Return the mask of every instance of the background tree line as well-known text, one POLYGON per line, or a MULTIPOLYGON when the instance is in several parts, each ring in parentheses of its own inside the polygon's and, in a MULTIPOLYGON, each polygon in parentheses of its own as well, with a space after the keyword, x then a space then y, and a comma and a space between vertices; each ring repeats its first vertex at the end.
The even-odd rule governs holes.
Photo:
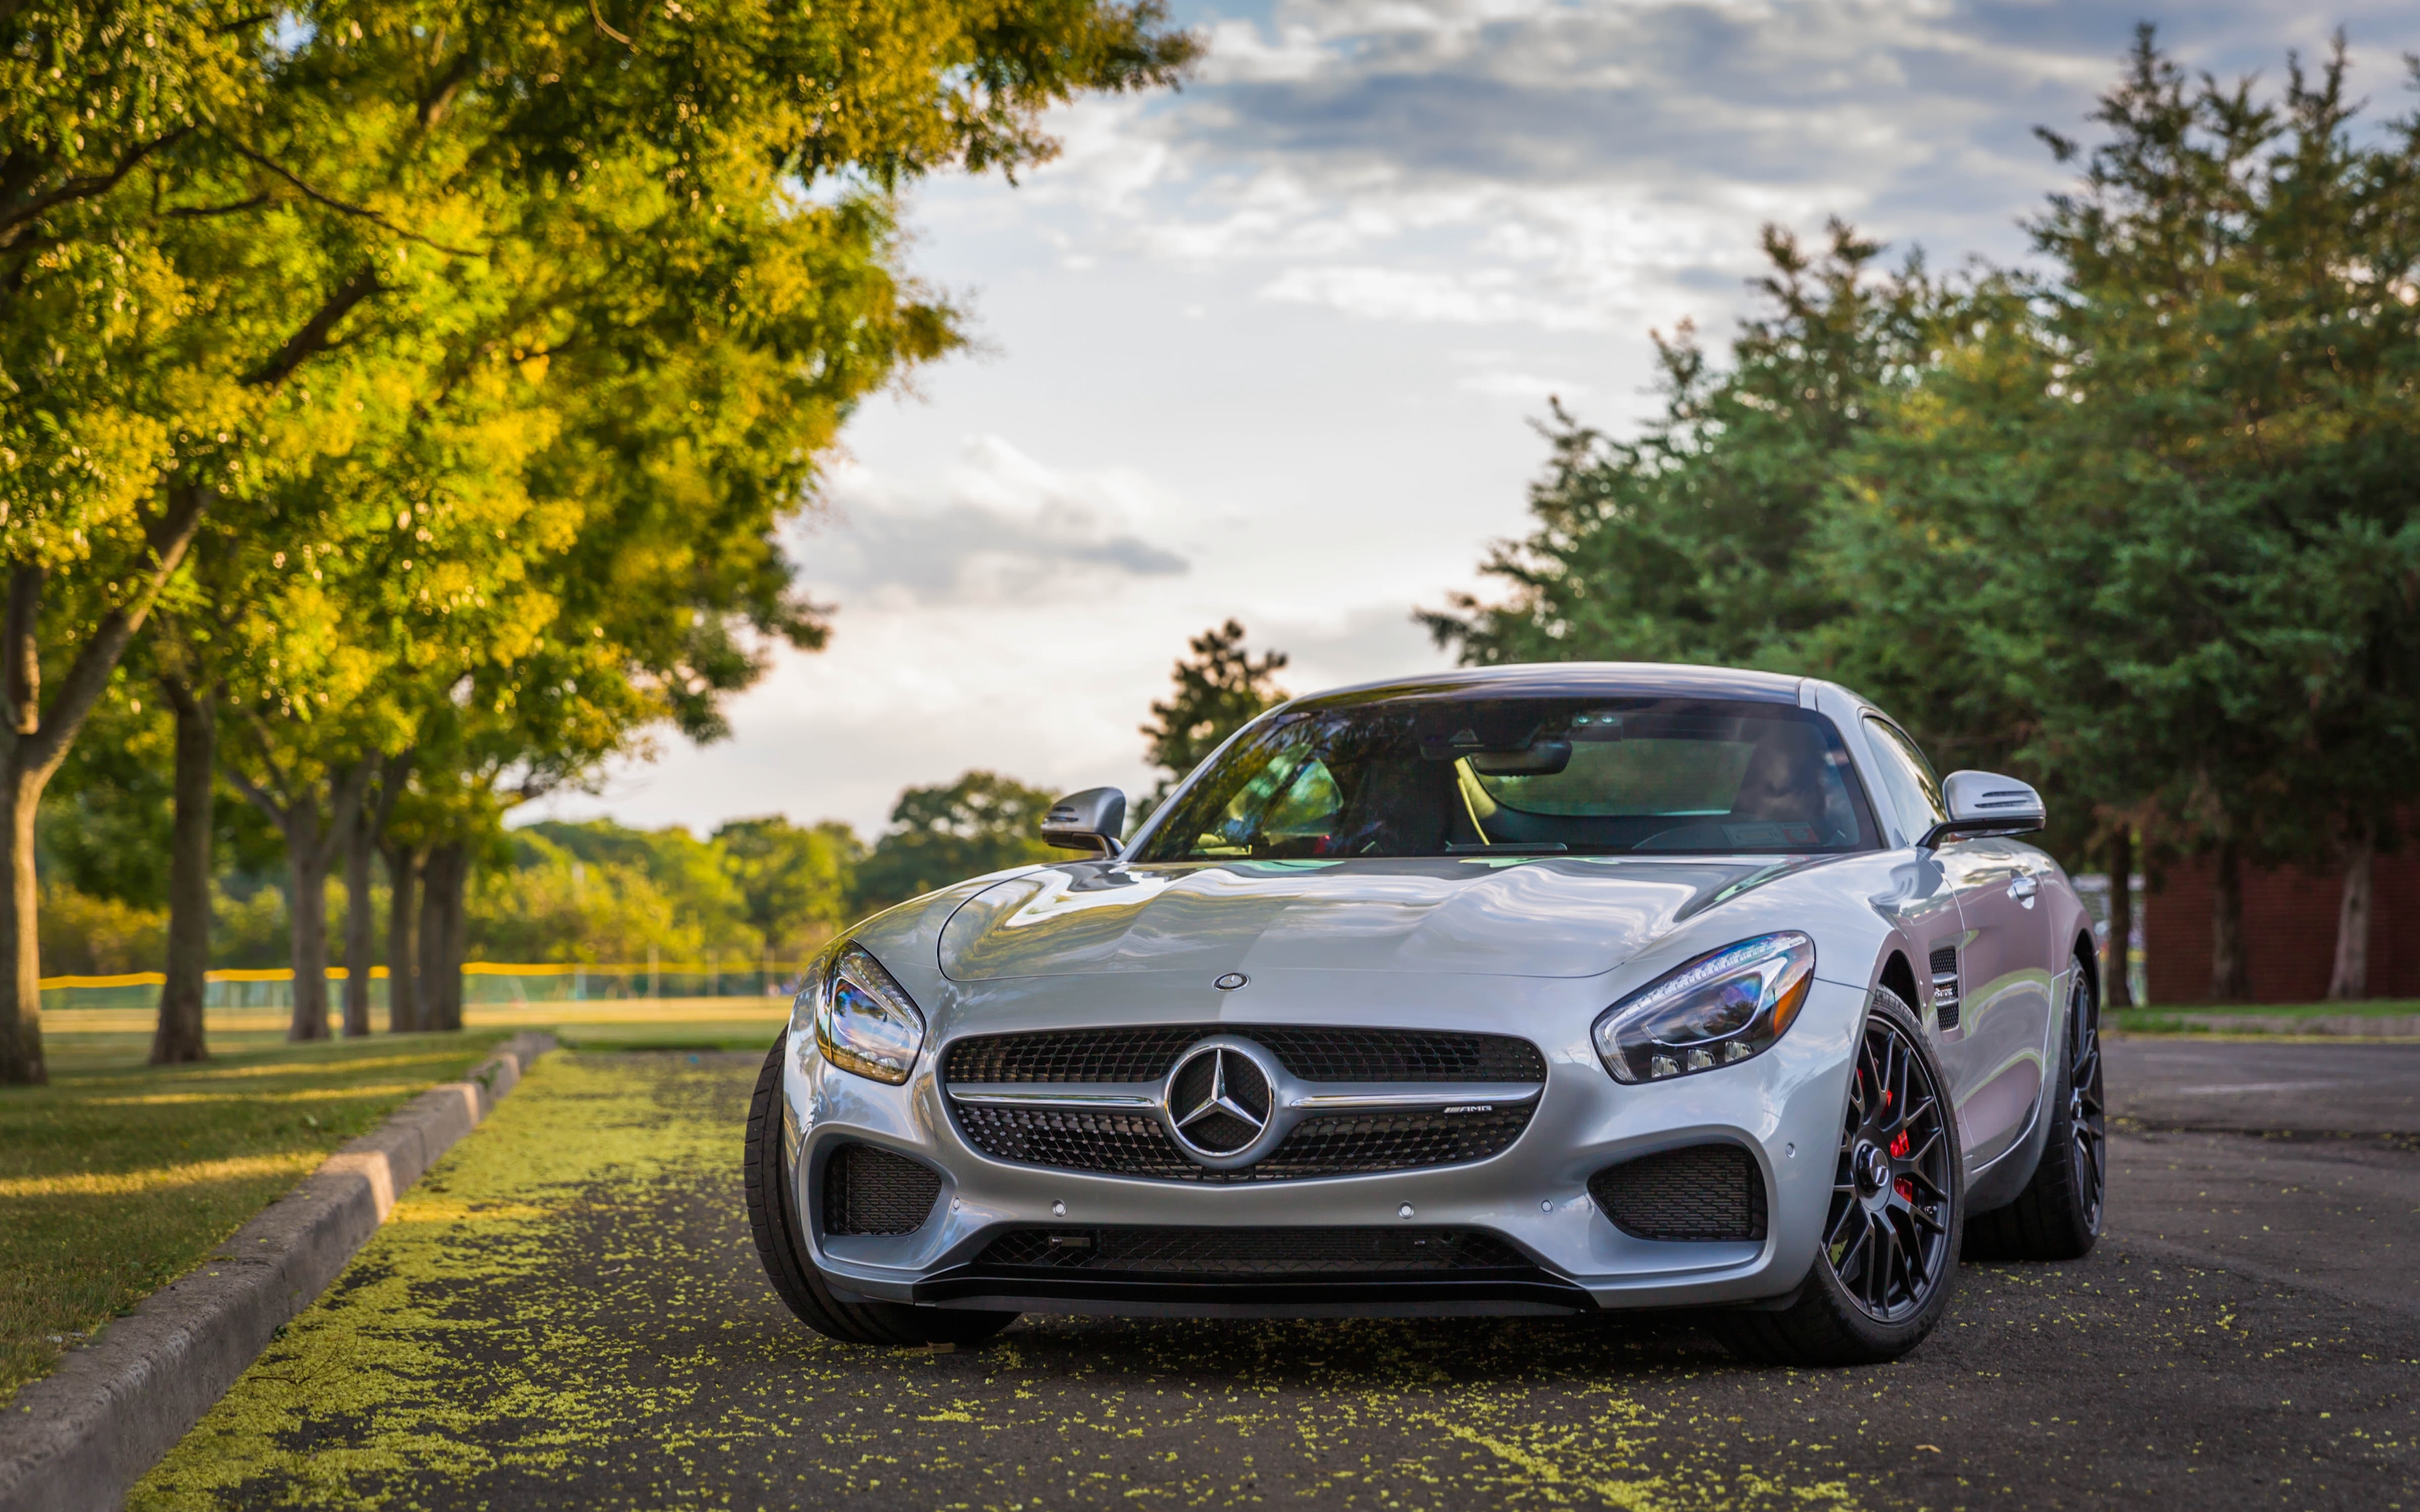
POLYGON ((22 0, 0 6, 0 827, 10 859, 0 899, 0 1082, 41 1081, 39 835, 52 783, 82 756, 148 782, 166 814, 166 974, 155 1059, 198 1057, 223 795, 248 807, 273 834, 286 882, 298 1039, 329 1033, 324 965, 348 964, 344 1027, 365 1031, 371 918, 355 907, 332 946, 323 904, 333 874, 359 900, 384 871, 399 1026, 456 1025, 471 874, 511 807, 585 779, 662 730, 709 739, 774 642, 818 645, 825 619, 794 592, 776 531, 811 498, 821 458, 859 400, 959 344, 958 313, 903 271, 893 196, 920 176, 948 168, 1014 172, 1054 152, 1039 114, 1079 91, 1169 84, 1197 51, 1153 0, 942 0, 914 8, 630 5, 629 0, 325 0, 269 10, 209 0, 22 0))
MULTIPOLYGON (((974 769, 947 783, 906 788, 871 844, 837 820, 804 826, 779 816, 730 820, 702 839, 680 825, 647 831, 607 821, 543 821, 487 834, 473 851, 463 895, 461 948, 468 958, 523 963, 723 962, 736 970, 759 962, 796 965, 849 921, 963 878, 1062 856, 1039 840, 1039 822, 1057 794, 997 773, 974 769)), ((158 969, 170 930, 166 784, 139 741, 88 744, 62 770, 38 829, 43 959, 52 974, 116 974, 158 969)), ((1171 693, 1141 730, 1162 795, 1233 730, 1287 696, 1274 682, 1286 656, 1248 651, 1243 625, 1232 620, 1195 638, 1172 670, 1171 693)), ((228 968, 286 965, 297 918, 280 832, 253 806, 213 810, 210 964, 228 968)), ((346 879, 318 878, 327 930, 340 938, 365 932, 369 958, 393 969, 413 921, 396 927, 391 875, 374 872, 356 894, 349 869, 346 879)), ((153 718, 150 745, 170 739, 168 720, 153 718)))
POLYGON ((1727 663, 1823 675, 1860 688, 1908 719, 1943 764, 2011 770, 2046 790, 2061 850, 2109 871, 2118 938, 2131 922, 2130 871, 2201 855, 2215 869, 2212 980, 2221 997, 2249 995, 2241 875, 2248 864, 2333 866, 2343 877, 2334 997, 2365 995, 2373 860, 2420 794, 2420 116, 2366 127, 2349 91, 2342 40, 2316 73, 2289 59, 2281 94, 2186 74, 2144 28, 2121 79, 2093 115, 2097 146, 2039 133, 2081 179, 2031 218, 2032 262, 1937 277, 1917 256, 1885 268, 1879 246, 1836 222, 1820 248, 1768 228, 1759 305, 1717 363, 1687 327, 1659 344, 1663 410, 1630 439, 1616 438, 1554 408, 1549 465, 1530 492, 1535 527, 1483 564, 1506 588, 1421 616, 1466 663, 1586 657, 1727 663))

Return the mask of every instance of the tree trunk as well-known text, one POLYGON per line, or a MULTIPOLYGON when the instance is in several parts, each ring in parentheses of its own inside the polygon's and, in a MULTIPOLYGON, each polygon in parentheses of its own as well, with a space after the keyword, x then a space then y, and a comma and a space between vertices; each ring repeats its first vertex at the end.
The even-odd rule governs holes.
POLYGON ((2232 839, 2223 841, 2218 849, 2212 888, 2211 993, 2214 1002, 2242 1002, 2250 1000, 2251 991, 2242 926, 2242 899, 2240 846, 2232 839))
POLYGON ((2347 840, 2344 849, 2345 866, 2332 979, 2326 996, 2331 1000, 2357 1000, 2367 996, 2368 946, 2372 921, 2374 859, 2378 842, 2375 821, 2364 821, 2347 840))
POLYGON ((271 789, 255 781, 237 765, 226 766, 228 778, 279 830, 287 848, 289 873, 288 917, 293 980, 293 1011, 287 1038, 296 1041, 328 1039, 326 882, 362 804, 365 791, 380 762, 374 754, 326 779, 327 809, 321 811, 321 781, 280 776, 273 759, 269 761, 271 789))
POLYGON ((344 1033, 347 1038, 368 1036, 371 1032, 371 979, 374 947, 373 910, 371 896, 372 854, 374 849, 373 818, 366 804, 357 805, 345 847, 347 903, 345 944, 344 1033))
POLYGON ((192 542, 214 490, 180 484, 168 489, 162 514, 144 524, 147 554, 115 595, 116 601, 67 660, 66 675, 47 710, 40 701, 39 603, 46 569, 22 562, 9 567, 5 629, 0 631, 0 686, 5 686, 5 703, 0 703, 0 825, 8 843, 10 878, 0 893, 0 1084, 39 1084, 48 1079, 41 1041, 34 824, 39 798, 192 542))
POLYGON ((198 695, 173 675, 160 679, 175 713, 174 806, 166 963, 150 1063, 158 1066, 207 1059, 204 1015, 211 923, 211 852, 215 786, 216 700, 207 689, 198 695))
POLYGON ((461 984, 463 894, 467 880, 467 844, 461 841, 450 841, 431 846, 424 867, 420 949, 422 998, 425 1028, 453 1032, 462 1027, 462 993, 461 984))
POLYGON ((0 749, 0 825, 8 842, 10 877, 0 899, 0 990, 8 993, 8 1002, 0 1003, 0 1084, 34 1085, 48 1081, 40 1027, 39 904, 35 821, 46 776, 29 747, 40 728, 39 630, 39 599, 46 575, 41 568, 20 564, 10 569, 5 636, 0 641, 0 679, 5 679, 7 742, 0 749))
POLYGON ((2131 947, 2134 911, 2131 883, 2134 851, 2132 827, 2121 827, 2109 842, 2109 947, 2102 984, 2104 1009, 2117 1010, 2133 1007, 2131 980, 2131 947))
POLYGON ((466 950, 466 892, 471 862, 466 846, 458 841, 447 872, 442 914, 444 925, 444 970, 441 995, 442 1028, 458 1032, 463 1026, 464 994, 462 970, 466 950))
POLYGON ((331 1037, 328 1020, 326 905, 327 863, 320 841, 321 817, 315 796, 307 795, 287 810, 283 829, 289 864, 288 913, 293 1009, 287 1038, 290 1041, 316 1041, 331 1037))
POLYGON ((399 843, 387 845, 382 852, 391 889, 387 954, 390 987, 390 1030, 396 1033, 418 1032, 426 1026, 418 989, 417 957, 419 932, 417 926, 422 852, 419 847, 399 843))
POLYGON ((17 769, 13 761, 0 771, 0 826, 5 826, 9 848, 9 885, 0 891, 0 988, 9 991, 11 1001, 0 1005, 0 1084, 34 1085, 47 1082, 40 1022, 35 816, 42 783, 39 777, 17 769))

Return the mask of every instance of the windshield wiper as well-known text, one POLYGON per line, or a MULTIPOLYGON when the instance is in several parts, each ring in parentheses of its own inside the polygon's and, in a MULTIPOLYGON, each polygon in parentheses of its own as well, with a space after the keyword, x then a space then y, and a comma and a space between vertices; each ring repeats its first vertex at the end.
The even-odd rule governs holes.
POLYGON ((1446 852, 1450 855, 1524 855, 1566 853, 1570 847, 1561 842, 1512 842, 1476 843, 1446 842, 1446 852))

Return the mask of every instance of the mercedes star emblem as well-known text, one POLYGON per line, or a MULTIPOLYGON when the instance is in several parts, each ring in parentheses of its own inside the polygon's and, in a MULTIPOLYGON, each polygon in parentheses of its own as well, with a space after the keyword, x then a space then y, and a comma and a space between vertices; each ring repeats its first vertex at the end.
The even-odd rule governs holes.
POLYGON ((1232 991, 1246 985, 1248 979, 1241 973, 1231 972, 1221 975, 1214 980, 1214 987, 1223 991, 1232 991))
POLYGON ((1187 1153, 1201 1164, 1222 1166, 1243 1164, 1264 1152, 1256 1149, 1268 1132, 1275 1108, 1272 1066, 1264 1063, 1259 1046, 1236 1040, 1219 1040, 1199 1044, 1180 1059, 1168 1079, 1164 1099, 1171 1133, 1187 1153))

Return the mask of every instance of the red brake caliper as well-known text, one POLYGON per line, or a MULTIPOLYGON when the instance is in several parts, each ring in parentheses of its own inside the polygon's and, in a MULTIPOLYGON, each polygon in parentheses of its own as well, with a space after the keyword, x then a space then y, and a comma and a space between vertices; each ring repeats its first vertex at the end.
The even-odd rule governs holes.
MULTIPOLYGON (((1888 1147, 1888 1153, 1895 1159, 1903 1159, 1907 1157, 1912 1147, 1908 1131, 1901 1129, 1888 1147)), ((1913 1202, 1915 1198, 1913 1182, 1902 1176, 1895 1180, 1894 1187, 1897 1194, 1902 1200, 1913 1202)))

